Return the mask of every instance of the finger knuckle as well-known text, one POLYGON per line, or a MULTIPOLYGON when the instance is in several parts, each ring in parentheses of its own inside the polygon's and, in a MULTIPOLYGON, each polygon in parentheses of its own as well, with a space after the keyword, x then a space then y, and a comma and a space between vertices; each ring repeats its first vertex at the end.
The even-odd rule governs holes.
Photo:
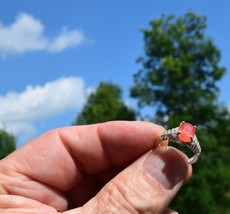
POLYGON ((136 214, 134 213, 139 213, 132 204, 131 205, 129 200, 128 200, 126 191, 123 185, 124 185, 124 181, 117 182, 112 180, 105 186, 103 190, 103 194, 99 194, 98 197, 99 206, 98 207, 100 212, 103 213, 122 213, 126 214, 131 213, 136 214))
POLYGON ((112 180, 105 186, 103 190, 103 194, 101 194, 99 199, 100 203, 101 203, 99 207, 104 207, 102 208, 109 209, 107 213, 134 213, 132 214, 139 213, 158 213, 159 207, 158 198, 163 197, 157 194, 152 194, 151 188, 151 184, 142 175, 141 180, 139 176, 122 176, 118 179, 112 180))

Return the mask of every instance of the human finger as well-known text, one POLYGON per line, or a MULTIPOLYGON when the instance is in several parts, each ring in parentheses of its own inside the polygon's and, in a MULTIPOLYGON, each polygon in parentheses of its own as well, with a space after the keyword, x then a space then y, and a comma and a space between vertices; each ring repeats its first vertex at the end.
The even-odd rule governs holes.
POLYGON ((172 147, 164 146, 166 147, 160 147, 144 155, 120 173, 113 179, 109 182, 106 185, 98 194, 82 207, 64 212, 65 214, 82 213, 96 213, 99 211, 101 213, 161 213, 165 212, 168 206, 183 185, 191 176, 191 165, 189 165, 186 157, 176 149, 172 147))

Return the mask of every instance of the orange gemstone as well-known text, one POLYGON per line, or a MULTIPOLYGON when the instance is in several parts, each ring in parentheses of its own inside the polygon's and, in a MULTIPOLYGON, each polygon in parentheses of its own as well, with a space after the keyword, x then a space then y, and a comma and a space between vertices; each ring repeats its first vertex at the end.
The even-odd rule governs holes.
POLYGON ((192 124, 188 123, 181 123, 181 124, 178 130, 181 133, 178 136, 179 140, 183 142, 191 142, 191 138, 189 137, 194 137, 196 130, 196 129, 192 124))

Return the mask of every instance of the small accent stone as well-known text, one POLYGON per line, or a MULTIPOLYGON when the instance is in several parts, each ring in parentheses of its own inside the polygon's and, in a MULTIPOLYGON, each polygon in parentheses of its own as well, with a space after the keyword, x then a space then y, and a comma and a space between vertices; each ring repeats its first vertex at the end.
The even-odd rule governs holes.
POLYGON ((178 134, 178 137, 180 141, 188 143, 192 141, 191 140, 190 136, 194 137, 196 130, 196 129, 192 124, 188 123, 184 123, 186 122, 182 123, 181 124, 178 130, 178 131, 182 133, 178 134))

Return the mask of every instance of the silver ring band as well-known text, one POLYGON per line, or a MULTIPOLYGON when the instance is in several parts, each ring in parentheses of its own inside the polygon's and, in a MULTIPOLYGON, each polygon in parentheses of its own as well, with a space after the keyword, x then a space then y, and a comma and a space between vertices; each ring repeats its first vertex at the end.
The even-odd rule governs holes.
POLYGON ((197 128, 189 123, 185 123, 184 120, 180 125, 180 126, 175 128, 164 131, 161 135, 159 145, 161 141, 168 140, 169 142, 173 142, 183 146, 185 146, 191 150, 194 154, 194 156, 188 159, 188 163, 191 164, 195 163, 198 159, 200 154, 201 154, 201 148, 197 138, 195 134, 196 129, 197 128))

